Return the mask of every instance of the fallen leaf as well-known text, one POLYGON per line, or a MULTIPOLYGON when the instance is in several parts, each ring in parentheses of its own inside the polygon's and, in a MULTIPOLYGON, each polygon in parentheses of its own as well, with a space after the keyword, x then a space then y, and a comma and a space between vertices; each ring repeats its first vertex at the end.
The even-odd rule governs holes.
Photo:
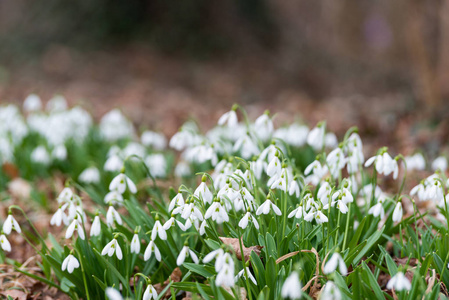
MULTIPOLYGON (((158 294, 162 292, 164 289, 171 281, 176 282, 180 282, 180 281, 182 277, 182 273, 180 269, 179 267, 175 268, 169 278, 161 284, 162 283, 158 283, 154 285, 154 287, 158 293, 158 294)), ((168 291, 159 299, 167 299, 171 297, 171 295, 170 290, 166 290, 168 291)))
MULTIPOLYGON (((222 242, 227 245, 231 246, 231 247, 235 253, 238 259, 242 259, 241 247, 240 246, 239 239, 235 238, 233 238, 219 237, 222 242)), ((246 262, 247 261, 248 261, 250 257, 252 251, 254 251, 256 255, 260 256, 261 250, 263 247, 259 245, 252 246, 248 247, 245 247, 242 240, 242 244, 243 254, 246 262)))
POLYGON ((26 293, 23 291, 15 289, 10 289, 12 290, 7 290, 3 292, 0 293, 2 295, 6 297, 6 298, 9 296, 13 298, 15 300, 26 300, 27 298, 27 293, 26 293))

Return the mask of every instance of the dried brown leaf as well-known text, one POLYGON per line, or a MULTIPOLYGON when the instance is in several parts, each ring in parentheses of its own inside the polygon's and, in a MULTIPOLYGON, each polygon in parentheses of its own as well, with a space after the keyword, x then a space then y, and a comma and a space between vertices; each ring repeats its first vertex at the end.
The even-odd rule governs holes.
MULTIPOLYGON (((233 238, 219 237, 222 242, 227 245, 231 246, 232 249, 236 255, 237 259, 242 259, 242 255, 240 246, 239 239, 235 238, 233 238)), ((260 256, 261 250, 263 247, 259 245, 252 246, 248 247, 245 247, 242 240, 240 239, 242 241, 242 245, 243 253, 245 261, 248 261, 250 258, 251 252, 254 251, 256 255, 260 256)))

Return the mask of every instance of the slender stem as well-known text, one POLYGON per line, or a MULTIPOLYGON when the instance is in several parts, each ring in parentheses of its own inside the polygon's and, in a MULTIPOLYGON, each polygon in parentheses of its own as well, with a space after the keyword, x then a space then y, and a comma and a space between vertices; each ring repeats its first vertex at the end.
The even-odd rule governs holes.
POLYGON ((351 207, 352 207, 351 203, 352 202, 348 203, 348 212, 346 222, 345 228, 344 239, 342 249, 342 253, 345 250, 347 239, 349 227, 349 223, 351 216, 351 207))
POLYGON ((81 267, 81 271, 83 276, 83 280, 86 294, 87 300, 90 300, 88 286, 87 288, 87 283, 86 276, 84 270, 83 260, 80 252, 75 247, 75 251, 77 252, 79 259, 79 260, 81 267))
POLYGON ((249 277, 248 271, 246 267, 246 263, 244 254, 243 249, 242 241, 242 237, 240 229, 238 228, 239 239, 239 243, 241 256, 242 261, 245 275, 245 279, 247 288, 247 294, 249 295, 249 299, 252 300, 252 296, 250 288, 249 277))
POLYGON ((342 211, 338 210, 337 222, 336 227, 336 233, 334 245, 337 245, 338 243, 339 230, 340 224, 340 220, 341 212, 342 211))

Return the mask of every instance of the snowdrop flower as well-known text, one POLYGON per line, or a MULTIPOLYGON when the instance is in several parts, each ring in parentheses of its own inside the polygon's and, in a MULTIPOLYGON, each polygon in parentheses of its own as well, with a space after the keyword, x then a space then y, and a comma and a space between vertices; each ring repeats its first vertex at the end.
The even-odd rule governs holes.
POLYGON ((215 268, 218 273, 216 279, 216 283, 218 286, 225 287, 230 287, 234 286, 235 282, 234 277, 234 262, 232 258, 229 253, 226 253, 217 258, 217 260, 215 266, 215 268))
POLYGON ((65 208, 69 205, 68 204, 64 204, 64 205, 59 207, 58 209, 52 217, 50 221, 50 225, 54 225, 59 226, 63 223, 66 225, 69 223, 67 215, 64 212, 65 208))
MULTIPOLYGON (((203 263, 208 263, 212 261, 213 259, 217 259, 217 261, 225 254, 223 249, 222 248, 218 248, 218 249, 212 251, 207 254, 203 259, 203 263)), ((218 268, 216 265, 216 269, 219 269, 219 265, 218 268)))
POLYGON ((120 193, 123 194, 125 191, 127 186, 131 193, 135 194, 137 191, 136 185, 134 184, 132 180, 123 173, 121 173, 115 177, 111 182, 109 186, 110 191, 111 190, 116 190, 120 193))
MULTIPOLYGON (((206 232, 205 228, 210 226, 207 224, 207 220, 203 220, 201 223, 199 230, 199 233, 201 236, 205 234, 206 232)), ((182 228, 181 229, 182 231, 182 228)))
POLYGON ((175 219, 174 214, 172 214, 170 219, 165 222, 163 226, 163 229, 166 231, 170 229, 171 227, 175 225, 175 223, 179 226, 182 231, 186 231, 186 229, 184 225, 179 221, 175 219))
POLYGON ((403 210, 401 201, 398 201, 393 212, 393 214, 392 218, 393 222, 400 222, 402 219, 403 214, 403 210))
POLYGON ((323 288, 320 293, 319 298, 321 300, 338 300, 342 299, 342 296, 340 291, 336 285, 332 281, 328 281, 323 288))
POLYGON ((256 218, 248 211, 241 219, 239 222, 238 226, 244 229, 248 226, 249 221, 252 221, 256 229, 259 230, 259 225, 256 218))
POLYGON ((424 158, 422 154, 421 153, 417 153, 412 156, 409 156, 405 157, 406 167, 407 167, 407 171, 418 170, 424 170, 425 168, 426 163, 424 158))
POLYGON ((1 232, 0 237, 0 245, 3 250, 9 252, 11 251, 11 245, 7 238, 6 237, 3 233, 4 232, 1 232))
POLYGON ((257 180, 260 180, 266 163, 262 160, 258 159, 254 161, 251 161, 250 164, 250 168, 254 174, 257 180))
POLYGON ((186 245, 185 244, 177 258, 177 265, 180 266, 183 264, 186 258, 186 257, 190 256, 195 264, 199 264, 199 260, 196 254, 186 245))
POLYGON ((289 188, 288 192, 290 196, 294 195, 298 198, 300 194, 300 188, 296 178, 295 176, 294 180, 291 181, 289 185, 289 188))
POLYGON ((215 199, 215 200, 211 206, 209 207, 204 216, 205 220, 210 218, 214 221, 215 221, 219 224, 229 221, 229 217, 227 212, 225 208, 222 203, 217 199, 215 199))
POLYGON ((80 221, 79 220, 77 214, 71 223, 68 227, 65 236, 65 238, 68 239, 72 237, 75 230, 78 232, 78 235, 83 241, 85 238, 83 227, 80 221))
POLYGON ((258 209, 257 208, 256 215, 266 214, 270 213, 271 209, 273 210, 276 215, 281 216, 282 214, 281 210, 270 200, 270 196, 268 194, 267 199, 258 209))
POLYGON ((438 169, 439 169, 444 172, 447 170, 448 164, 447 160, 444 156, 440 156, 433 161, 431 166, 434 171, 438 169))
POLYGON ((405 290, 408 291, 411 289, 411 284, 409 280, 405 277, 404 273, 400 272, 397 272, 389 281, 387 284, 387 289, 399 291, 405 290))
POLYGON ((385 213, 383 205, 382 205, 385 200, 384 196, 380 196, 382 197, 379 197, 376 204, 369 209, 368 214, 372 214, 375 217, 379 217, 379 215, 381 219, 383 219, 385 215, 385 213))
POLYGON ((304 173, 306 175, 312 174, 306 178, 307 180, 305 181, 308 181, 314 185, 317 185, 326 174, 328 171, 328 169, 326 165, 322 166, 320 162, 317 160, 308 165, 305 170, 304 173))
POLYGON ((68 202, 71 201, 73 194, 72 190, 68 187, 65 187, 58 196, 57 199, 58 203, 64 202, 68 202))
POLYGON ((105 196, 104 201, 106 204, 115 205, 122 205, 124 201, 124 199, 121 193, 120 193, 116 190, 112 190, 114 191, 111 191, 105 196))
POLYGON ((64 271, 67 269, 68 273, 72 273, 74 270, 80 266, 79 262, 76 257, 75 257, 71 254, 69 254, 64 260, 61 267, 61 270, 64 271))
POLYGON ((109 156, 105 163, 104 168, 105 171, 112 172, 120 171, 122 169, 124 161, 117 155, 111 155, 113 156, 109 156))
POLYGON ((184 199, 182 194, 181 191, 178 191, 178 193, 171 201, 169 205, 168 211, 170 212, 171 211, 176 207, 180 207, 184 205, 184 199))
POLYGON ((318 225, 319 224, 320 224, 328 222, 328 220, 327 216, 322 213, 321 209, 318 209, 314 207, 312 207, 308 213, 304 216, 304 220, 311 223, 314 218, 318 225))
POLYGON ((51 113, 63 111, 67 109, 67 103, 66 99, 62 96, 60 95, 56 95, 49 100, 46 105, 46 110, 51 113))
POLYGON ((45 165, 49 165, 50 163, 50 157, 48 153, 48 152, 44 146, 38 146, 32 151, 31 156, 31 160, 32 162, 45 165))
POLYGON ((147 287, 144 293, 142 300, 146 300, 157 299, 158 297, 157 291, 156 290, 151 283, 148 283, 147 287))
POLYGON ((167 235, 165 230, 162 224, 160 223, 158 214, 155 218, 155 223, 154 223, 151 235, 151 239, 154 240, 155 240, 158 235, 161 240, 165 240, 167 239, 167 235))
POLYGON ((112 241, 107 244, 103 249, 101 255, 103 255, 103 256, 107 254, 110 258, 115 252, 117 257, 120 261, 123 257, 122 251, 121 249, 115 236, 112 241))
POLYGON ((114 223, 115 220, 119 225, 122 225, 122 220, 119 213, 118 213, 112 205, 109 205, 109 208, 106 215, 106 219, 108 227, 111 227, 114 223))
POLYGON ((150 173, 153 177, 160 178, 165 177, 167 172, 167 164, 165 158, 163 154, 151 154, 153 155, 148 155, 145 159, 145 163, 149 169, 150 173))
POLYGON ((123 300, 123 298, 119 291, 116 290, 116 289, 109 287, 108 286, 105 290, 107 297, 111 300, 123 300))
POLYGON ((7 217, 3 225, 3 232, 6 234, 10 234, 12 230, 13 229, 14 229, 19 233, 21 233, 21 229, 18 223, 14 217, 13 216, 11 212, 9 212, 7 217))
POLYGON ((167 144, 167 140, 163 134, 147 130, 147 131, 143 132, 141 136, 141 140, 142 144, 148 147, 152 147, 156 150, 164 150, 167 144))
POLYGON ((392 173, 393 173, 393 178, 397 180, 398 172, 398 165, 396 159, 391 158, 391 157, 386 151, 381 154, 379 154, 368 159, 365 163, 365 167, 368 167, 374 163, 375 165, 376 171, 380 174, 387 176, 392 173))
POLYGON ((340 270, 341 275, 346 276, 347 274, 347 268, 345 263, 343 259, 340 254, 336 252, 332 256, 327 262, 324 267, 323 272, 323 273, 327 275, 336 271, 338 266, 339 272, 340 270))
POLYGON ((82 182, 86 184, 95 184, 100 182, 100 174, 99 170, 95 167, 90 167, 83 170, 83 171, 79 176, 78 178, 80 182, 82 182))
POLYGON ((208 203, 211 204, 213 200, 213 196, 211 192, 207 186, 206 182, 205 182, 207 178, 205 175, 203 175, 201 184, 198 186, 193 195, 199 199, 202 199, 204 204, 208 203))
POLYGON ((248 274, 249 279, 256 285, 257 285, 257 281, 256 280, 250 271, 251 270, 247 267, 246 267, 240 271, 235 277, 235 280, 237 283, 238 279, 238 278, 243 277, 246 279, 246 274, 248 274))
POLYGON ((337 148, 330 152, 326 159, 327 165, 329 166, 330 172, 334 178, 337 178, 340 170, 343 169, 346 163, 346 159, 343 152, 341 148, 337 147, 339 148, 337 148))
POLYGON ((267 167, 266 172, 268 176, 272 177, 276 175, 280 175, 282 170, 282 165, 280 161, 278 156, 279 154, 280 153, 276 152, 277 156, 276 154, 273 159, 270 162, 267 167))
POLYGON ((133 253, 139 254, 140 252, 140 241, 139 237, 137 233, 135 233, 132 239, 130 249, 132 254, 133 253))
POLYGON ((158 248, 154 242, 155 241, 151 240, 146 249, 144 253, 144 260, 146 261, 151 258, 152 254, 154 253, 157 261, 161 261, 161 254, 158 248))
POLYGON ((295 271, 293 271, 287 278, 282 286, 281 295, 284 298, 297 299, 301 298, 302 293, 300 280, 299 279, 299 274, 295 271))
POLYGON ((190 175, 191 174, 190 165, 183 161, 181 161, 177 163, 174 173, 176 177, 186 177, 190 175))
POLYGON ((335 192, 332 196, 332 200, 334 201, 338 199, 342 200, 342 202, 346 204, 348 203, 352 203, 354 200, 351 192, 347 187, 343 187, 343 188, 335 192))
POLYGON ((320 123, 317 126, 310 131, 307 137, 307 143, 313 148, 317 151, 321 150, 323 148, 325 140, 325 131, 324 124, 320 123))
POLYGON ((293 217, 298 218, 298 219, 303 217, 306 214, 304 209, 302 205, 299 205, 298 207, 291 212, 288 216, 288 218, 292 218, 293 217))
POLYGON ((254 124, 254 128, 257 135, 262 141, 266 141, 269 139, 273 132, 274 128, 273 123, 270 117, 269 116, 269 111, 265 111, 265 113, 258 117, 255 122, 254 124))
POLYGON ((241 157, 245 158, 243 159, 248 159, 255 155, 259 154, 261 152, 260 151, 257 145, 249 135, 248 132, 246 135, 239 138, 234 145, 233 149, 234 153, 240 151, 241 157))
POLYGON ((237 106, 235 104, 230 111, 225 113, 220 117, 218 121, 218 125, 223 126, 221 125, 228 124, 226 125, 230 128, 235 128, 237 125, 238 124, 237 115, 235 111, 237 108, 237 106))
POLYGON ((90 229, 90 236, 99 236, 101 232, 101 227, 100 218, 98 214, 95 216, 90 229))
POLYGON ((42 108, 42 102, 39 96, 35 94, 31 94, 27 96, 28 97, 24 100, 23 107, 24 111, 28 112, 32 112, 41 110, 42 108))
POLYGON ((61 161, 66 159, 67 157, 67 151, 66 147, 62 144, 61 145, 57 145, 53 150, 51 154, 51 155, 54 159, 59 160, 61 161))
POLYGON ((134 129, 132 123, 122 114, 120 110, 114 109, 107 113, 103 116, 100 122, 100 132, 107 141, 116 141, 122 138, 130 137, 134 135, 134 129))

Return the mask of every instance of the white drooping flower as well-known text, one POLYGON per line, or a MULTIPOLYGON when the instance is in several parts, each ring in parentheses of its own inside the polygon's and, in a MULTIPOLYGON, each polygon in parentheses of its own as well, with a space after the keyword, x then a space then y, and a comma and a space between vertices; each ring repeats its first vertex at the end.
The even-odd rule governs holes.
POLYGON ((206 180, 206 176, 203 176, 202 182, 201 183, 197 188, 194 193, 194 196, 198 198, 203 200, 204 204, 209 203, 209 204, 212 203, 213 199, 213 196, 207 185, 205 181, 206 180))
POLYGON ((101 120, 99 125, 101 134, 106 140, 111 141, 116 141, 120 139, 134 136, 134 129, 132 123, 122 114, 120 110, 114 109, 104 115, 101 120))
POLYGON ((323 288, 320 293, 319 298, 321 300, 341 300, 342 298, 341 292, 340 291, 333 281, 328 281, 323 288))
POLYGON ((329 166, 329 170, 333 178, 337 178, 339 174, 339 171, 345 167, 347 160, 344 154, 342 149, 338 147, 339 148, 337 148, 330 152, 326 159, 327 165, 329 166))
POLYGON ((109 186, 109 188, 112 192, 112 190, 117 190, 119 193, 123 194, 125 191, 127 187, 131 193, 135 194, 137 191, 136 185, 134 184, 132 180, 123 173, 121 173, 115 177, 111 182, 109 186))
POLYGON ((382 194, 381 197, 378 198, 377 203, 370 208, 368 212, 368 214, 372 214, 375 217, 379 217, 382 219, 383 219, 385 215, 385 211, 383 205, 384 200, 385 202, 385 198, 382 194))
POLYGON ((32 162, 44 165, 49 165, 50 163, 50 156, 47 150, 44 146, 38 146, 32 151, 31 156, 31 160, 32 162))
POLYGON ((104 167, 103 167, 105 171, 112 172, 120 171, 123 166, 123 159, 119 156, 115 154, 110 156, 109 156, 104 165, 104 167))
POLYGON ((246 275, 247 273, 249 278, 256 286, 257 284, 257 282, 255 278, 250 271, 251 270, 247 267, 246 267, 240 271, 235 277, 235 280, 237 283, 238 279, 238 278, 242 277, 246 279, 246 275))
POLYGON ((281 216, 282 214, 281 210, 269 199, 268 199, 257 209, 256 214, 256 215, 267 214, 269 214, 272 209, 276 215, 281 216))
POLYGON ((152 131, 147 130, 141 134, 141 140, 142 144, 148 147, 152 147, 156 150, 164 150, 167 144, 167 140, 165 136, 163 134, 152 131))
POLYGON ((80 182, 82 182, 86 184, 95 184, 100 182, 100 174, 99 170, 95 167, 90 167, 83 170, 83 171, 79 176, 78 178, 80 182))
POLYGON ((394 289, 396 291, 400 291, 404 290, 409 291, 411 288, 411 284, 409 280, 405 277, 404 273, 400 272, 398 272, 391 278, 387 284, 387 289, 393 290, 391 289, 394 289))
POLYGON ((121 249, 116 238, 113 238, 103 249, 101 255, 105 255, 107 254, 110 258, 115 252, 117 257, 120 261, 123 257, 122 251, 121 249))
POLYGON ((99 236, 101 232, 101 226, 100 219, 99 215, 96 215, 92 223, 90 231, 90 236, 99 236))
POLYGON ((109 227, 113 226, 115 220, 119 225, 122 225, 122 220, 119 213, 118 213, 112 205, 109 205, 109 208, 106 215, 106 222, 108 226, 109 227))
POLYGON ((111 287, 107 287, 105 290, 105 292, 107 296, 110 300, 123 300, 123 298, 119 291, 111 287))
POLYGON ((257 118, 254 124, 254 129, 256 133, 257 136, 263 141, 267 141, 271 136, 273 132, 274 128, 273 123, 270 117, 269 118, 269 113, 267 110, 266 112, 257 118))
POLYGON ((177 265, 180 266, 183 264, 186 258, 186 257, 190 256, 192 260, 195 264, 199 264, 199 260, 196 254, 186 245, 185 245, 178 256, 177 261, 177 265))
POLYGON ((377 172, 386 176, 387 176, 392 173, 393 173, 393 178, 397 180, 398 174, 398 167, 397 160, 392 158, 391 157, 387 152, 383 152, 382 154, 379 154, 368 159, 365 163, 365 167, 368 167, 374 163, 377 172))
POLYGON ((151 239, 154 240, 155 240, 158 235, 161 240, 165 240, 167 239, 167 235, 163 225, 161 223, 158 216, 156 216, 156 218, 151 234, 151 239))
POLYGON ((226 253, 218 257, 215 265, 215 269, 218 273, 216 278, 216 282, 217 286, 226 287, 230 287, 234 286, 235 282, 234 275, 234 262, 232 258, 229 253, 226 253))
POLYGON ((303 206, 301 205, 298 206, 298 207, 291 212, 288 216, 288 218, 292 218, 293 217, 298 218, 298 219, 303 217, 306 213, 303 206))
POLYGON ((52 152, 51 153, 51 157, 55 158, 54 159, 62 161, 66 159, 67 157, 67 148, 62 144, 55 146, 52 152))
POLYGON ((296 299, 300 299, 302 294, 302 289, 301 283, 299 279, 299 274, 295 271, 293 271, 287 278, 282 286, 281 295, 283 298, 296 299))
POLYGON ((65 212, 64 211, 68 204, 66 203, 58 208, 58 209, 52 217, 50 221, 50 225, 54 225, 59 226, 63 223, 66 225, 68 225, 69 220, 65 212))
POLYGON ((24 100, 23 107, 24 111, 29 112, 33 112, 38 111, 42 109, 42 103, 41 99, 38 95, 34 94, 31 94, 27 96, 28 97, 24 100))
POLYGON ((65 236, 65 238, 68 239, 72 237, 75 230, 78 232, 78 235, 83 241, 85 238, 84 230, 82 224, 79 219, 78 216, 76 216, 68 227, 65 236))
POLYGON ((71 201, 73 195, 73 191, 68 187, 65 187, 58 196, 57 199, 58 203, 64 202, 68 202, 71 201))
POLYGON ((401 201, 398 201, 393 212, 392 218, 393 222, 400 222, 402 219, 403 214, 403 210, 401 201))
POLYGON ((143 295, 143 296, 142 300, 146 300, 157 299, 158 297, 158 295, 156 289, 152 286, 154 285, 149 284, 148 285, 143 295))
POLYGON ((151 240, 146 249, 144 253, 144 260, 147 261, 152 255, 154 253, 156 260, 161 261, 161 254, 158 248, 154 242, 155 241, 151 240))
POLYGON ((183 196, 181 192, 179 191, 176 195, 171 201, 169 205, 168 211, 170 212, 176 207, 181 207, 185 204, 183 196))
POLYGON ((116 190, 112 190, 105 196, 104 201, 106 204, 113 205, 123 205, 124 200, 123 196, 120 192, 116 190))
POLYGON ((229 217, 225 207, 221 202, 216 199, 213 203, 207 210, 204 216, 205 220, 210 218, 214 221, 215 221, 219 224, 229 221, 229 217))
POLYGON ((249 221, 253 221, 252 222, 257 230, 259 230, 259 225, 257 219, 248 211, 240 220, 238 225, 243 229, 245 229, 248 225, 249 221))
POLYGON ((339 270, 341 275, 346 276, 347 274, 347 268, 345 263, 343 259, 339 253, 334 253, 332 256, 326 263, 323 270, 323 273, 327 275, 334 272, 338 269, 339 270))
POLYGON ((437 158, 432 162, 432 170, 434 170, 434 171, 438 169, 444 172, 446 171, 448 166, 448 162, 446 158, 447 157, 441 156, 437 158))
POLYGON ((415 155, 405 157, 406 167, 407 167, 407 171, 418 170, 424 170, 426 166, 426 162, 422 154, 420 153, 413 154, 415 155))
POLYGON ((266 172, 268 176, 272 177, 276 175, 280 175, 282 170, 282 165, 278 157, 279 156, 274 156, 272 160, 269 163, 267 167, 266 172))
POLYGON ((80 266, 79 262, 76 257, 75 257, 71 254, 69 254, 64 260, 61 267, 61 270, 64 271, 67 269, 68 273, 72 273, 74 270, 80 266))
POLYGON ((14 229, 19 233, 21 233, 21 229, 18 223, 11 213, 9 213, 3 225, 3 232, 6 234, 10 234, 12 230, 13 229, 14 229))
POLYGON ((131 253, 139 254, 140 253, 140 249, 141 245, 140 246, 140 241, 139 237, 137 233, 135 233, 131 241, 130 250, 131 253))
POLYGON ((298 198, 300 194, 300 188, 298 183, 297 180, 293 179, 289 184, 289 187, 288 192, 290 196, 294 195, 298 198))
POLYGON ((10 243, 4 234, 2 233, 0 236, 0 247, 5 251, 10 252, 11 250, 11 245, 10 243))
POLYGON ((306 183, 312 183, 313 185, 317 185, 326 174, 328 171, 328 167, 325 165, 321 165, 321 163, 317 160, 315 160, 315 161, 308 165, 304 171, 305 176, 306 175, 310 175, 306 178, 306 183))
POLYGON ((220 117, 218 121, 218 125, 222 125, 226 124, 229 128, 234 128, 237 126, 238 122, 237 115, 235 111, 234 106, 232 110, 225 113, 220 117))
POLYGON ((317 127, 313 128, 308 134, 307 139, 307 143, 313 148, 317 151, 321 150, 323 148, 325 140, 325 129, 323 125, 318 123, 317 127))

